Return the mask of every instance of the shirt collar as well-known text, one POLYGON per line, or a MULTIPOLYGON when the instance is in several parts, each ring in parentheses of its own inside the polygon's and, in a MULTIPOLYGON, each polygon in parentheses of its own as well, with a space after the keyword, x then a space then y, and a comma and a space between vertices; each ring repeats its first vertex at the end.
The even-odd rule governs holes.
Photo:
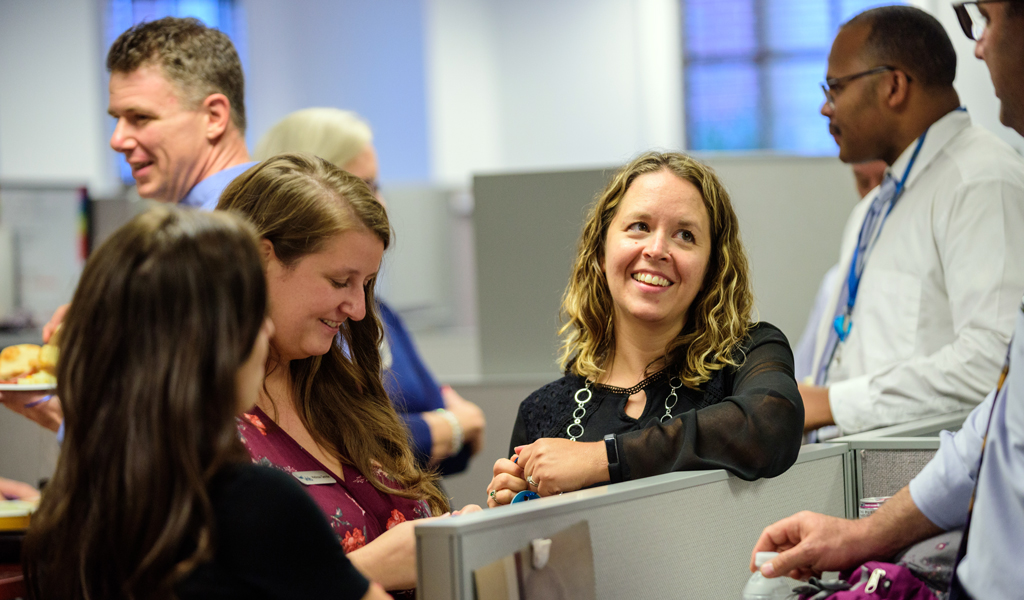
MULTIPOLYGON (((971 125, 970 117, 965 108, 958 108, 951 111, 936 121, 928 128, 925 140, 904 186, 909 187, 948 143, 959 133, 971 125)), ((902 178, 914 152, 917 142, 916 138, 901 154, 888 170, 889 174, 898 181, 902 178)))
POLYGON ((180 202, 182 206, 209 211, 215 210, 222 192, 227 185, 243 172, 257 163, 255 162, 246 162, 217 172, 196 184, 180 202))

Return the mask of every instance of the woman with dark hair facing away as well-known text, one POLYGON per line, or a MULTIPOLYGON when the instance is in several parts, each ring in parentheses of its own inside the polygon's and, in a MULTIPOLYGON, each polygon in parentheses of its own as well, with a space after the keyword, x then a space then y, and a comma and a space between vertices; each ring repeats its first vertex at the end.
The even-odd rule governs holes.
POLYGON ((641 155, 619 171, 597 199, 584 224, 570 280, 563 297, 562 364, 566 376, 539 389, 521 403, 510 446, 511 459, 498 459, 488 491, 488 505, 508 504, 517 492, 529 489, 542 496, 680 470, 725 469, 746 480, 779 475, 795 462, 801 443, 804 410, 793 374, 793 357, 785 336, 771 324, 751 322, 752 299, 746 257, 740 240, 738 222, 726 190, 710 168, 680 153, 650 153, 641 155))
POLYGON ((449 502, 436 486, 437 475, 423 471, 415 461, 405 430, 382 384, 380 347, 382 328, 373 299, 375 278, 392 235, 386 212, 364 181, 322 159, 307 155, 285 154, 263 161, 234 180, 224 191, 217 209, 234 211, 247 217, 257 230, 267 278, 270 315, 275 324, 264 381, 255 407, 241 416, 239 433, 253 460, 294 473, 320 507, 349 558, 363 573, 389 590, 406 590, 416 585, 414 520, 447 512, 449 502))
POLYGON ((255 234, 247 223, 229 214, 204 214, 160 206, 137 217, 112 235, 88 260, 63 325, 57 387, 67 424, 59 464, 36 513, 22 550, 29 595, 35 599, 136 598, 387 598, 378 584, 370 585, 344 556, 318 509, 293 478, 279 471, 251 465, 236 435, 236 415, 256 402, 273 325, 265 318, 266 286, 255 234))

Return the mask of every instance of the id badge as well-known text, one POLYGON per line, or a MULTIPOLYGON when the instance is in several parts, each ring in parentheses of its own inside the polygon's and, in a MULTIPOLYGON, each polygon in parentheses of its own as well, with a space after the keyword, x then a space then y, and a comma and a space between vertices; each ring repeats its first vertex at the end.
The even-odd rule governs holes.
POLYGON ((320 470, 312 471, 293 472, 292 474, 298 481, 307 486, 316 485, 328 485, 335 484, 336 480, 331 475, 324 471, 320 470))

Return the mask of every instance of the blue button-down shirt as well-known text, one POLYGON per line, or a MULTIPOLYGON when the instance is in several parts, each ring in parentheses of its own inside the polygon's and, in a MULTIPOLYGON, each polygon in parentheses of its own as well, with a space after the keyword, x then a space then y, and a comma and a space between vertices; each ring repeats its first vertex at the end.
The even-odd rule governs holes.
POLYGON ((249 162, 227 168, 210 176, 196 184, 181 201, 180 205, 207 211, 212 211, 216 209, 222 192, 234 179, 246 170, 256 164, 256 162, 249 162))
POLYGON ((930 521, 946 529, 963 526, 967 516, 971 493, 977 480, 977 489, 966 556, 958 569, 959 578, 970 596, 987 599, 1020 598, 1024 585, 1024 570, 1020 567, 1024 556, 1024 308, 1017 318, 1014 336, 1010 349, 1010 370, 998 398, 993 391, 969 416, 962 429, 955 434, 943 432, 940 449, 935 457, 910 484, 910 491, 915 504, 930 521), (990 413, 992 413, 983 461, 979 471, 981 448, 990 413))

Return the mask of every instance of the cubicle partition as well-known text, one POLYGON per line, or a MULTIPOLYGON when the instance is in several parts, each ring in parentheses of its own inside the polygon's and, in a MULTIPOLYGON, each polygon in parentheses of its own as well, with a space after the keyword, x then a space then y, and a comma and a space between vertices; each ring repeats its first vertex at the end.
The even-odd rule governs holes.
POLYGON ((957 431, 971 411, 961 411, 853 435, 836 438, 831 442, 844 444, 849 448, 847 472, 852 476, 848 484, 850 489, 848 513, 852 518, 858 514, 859 499, 891 496, 908 484, 932 458, 939 447, 939 431, 957 431))
POLYGON ((846 445, 819 444, 803 448, 796 464, 780 477, 752 482, 742 481, 719 470, 670 474, 551 497, 416 526, 420 597, 431 599, 470 600, 474 598, 473 571, 520 549, 535 539, 548 537, 584 519, 588 523, 591 537, 598 599, 656 599, 682 597, 731 600, 738 597, 747 578, 751 550, 763 527, 803 509, 838 516, 846 516, 846 445))

